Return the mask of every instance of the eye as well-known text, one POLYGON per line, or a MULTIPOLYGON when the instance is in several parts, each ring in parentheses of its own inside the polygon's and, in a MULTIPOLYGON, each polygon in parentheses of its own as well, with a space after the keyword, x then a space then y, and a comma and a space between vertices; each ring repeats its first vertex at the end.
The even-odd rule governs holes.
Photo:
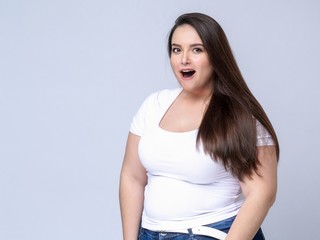
POLYGON ((182 51, 179 49, 180 48, 175 47, 172 48, 172 53, 178 53, 182 51))
POLYGON ((197 47, 193 49, 193 52, 196 53, 200 53, 204 51, 202 48, 197 47))

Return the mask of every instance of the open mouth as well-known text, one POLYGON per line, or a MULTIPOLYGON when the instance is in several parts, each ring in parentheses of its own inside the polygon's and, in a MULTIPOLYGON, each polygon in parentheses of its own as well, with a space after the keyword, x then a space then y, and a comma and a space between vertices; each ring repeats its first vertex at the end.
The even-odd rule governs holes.
POLYGON ((192 77, 195 73, 195 71, 193 70, 182 70, 181 73, 183 77, 184 78, 188 78, 192 77))

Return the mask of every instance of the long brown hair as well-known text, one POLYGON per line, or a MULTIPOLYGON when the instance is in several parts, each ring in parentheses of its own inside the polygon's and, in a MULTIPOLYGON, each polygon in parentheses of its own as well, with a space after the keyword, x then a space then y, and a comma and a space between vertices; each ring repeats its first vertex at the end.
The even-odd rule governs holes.
POLYGON ((260 122, 271 135, 275 145, 277 159, 279 159, 279 145, 275 131, 265 112, 257 100, 250 91, 242 75, 234 57, 226 36, 222 28, 213 18, 201 13, 189 13, 184 14, 177 18, 174 25, 169 34, 167 47, 169 55, 171 58, 172 36, 177 27, 186 24, 191 25, 198 33, 208 54, 215 71, 213 78, 213 94, 200 126, 197 138, 197 146, 201 140, 203 144, 204 150, 212 159, 221 160, 226 169, 230 170, 240 181, 245 176, 251 176, 254 170, 257 174, 260 163, 257 156, 257 135, 256 120, 260 122))

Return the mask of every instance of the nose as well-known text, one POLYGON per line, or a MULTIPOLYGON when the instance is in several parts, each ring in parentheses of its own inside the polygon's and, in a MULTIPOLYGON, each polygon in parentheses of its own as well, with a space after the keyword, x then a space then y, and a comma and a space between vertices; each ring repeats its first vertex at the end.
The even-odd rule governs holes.
POLYGON ((186 65, 190 63, 190 61, 189 56, 187 52, 183 52, 183 54, 181 56, 181 63, 184 65, 186 65))

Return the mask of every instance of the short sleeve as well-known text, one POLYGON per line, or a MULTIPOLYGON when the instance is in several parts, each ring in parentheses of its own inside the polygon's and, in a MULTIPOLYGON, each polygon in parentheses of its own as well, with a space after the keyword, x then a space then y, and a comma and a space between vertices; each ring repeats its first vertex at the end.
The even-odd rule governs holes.
POLYGON ((266 146, 275 145, 275 144, 271 135, 263 125, 258 121, 256 121, 257 135, 257 146, 266 146))
POLYGON ((129 131, 134 134, 139 136, 143 135, 147 127, 153 122, 154 122, 156 115, 156 109, 157 103, 156 105, 157 98, 157 94, 159 93, 153 93, 146 98, 133 118, 132 122, 131 123, 129 131))
POLYGON ((147 105, 147 100, 149 99, 146 99, 142 104, 139 109, 138 111, 133 118, 133 119, 130 126, 130 132, 136 135, 141 136, 142 136, 145 124, 145 117, 147 105))
POLYGON ((130 127, 130 132, 134 134, 139 136, 143 136, 148 130, 153 128, 158 125, 163 115, 182 90, 182 88, 178 88, 176 89, 166 89, 155 92, 149 95, 145 100, 140 107, 138 111, 133 118, 130 127))

